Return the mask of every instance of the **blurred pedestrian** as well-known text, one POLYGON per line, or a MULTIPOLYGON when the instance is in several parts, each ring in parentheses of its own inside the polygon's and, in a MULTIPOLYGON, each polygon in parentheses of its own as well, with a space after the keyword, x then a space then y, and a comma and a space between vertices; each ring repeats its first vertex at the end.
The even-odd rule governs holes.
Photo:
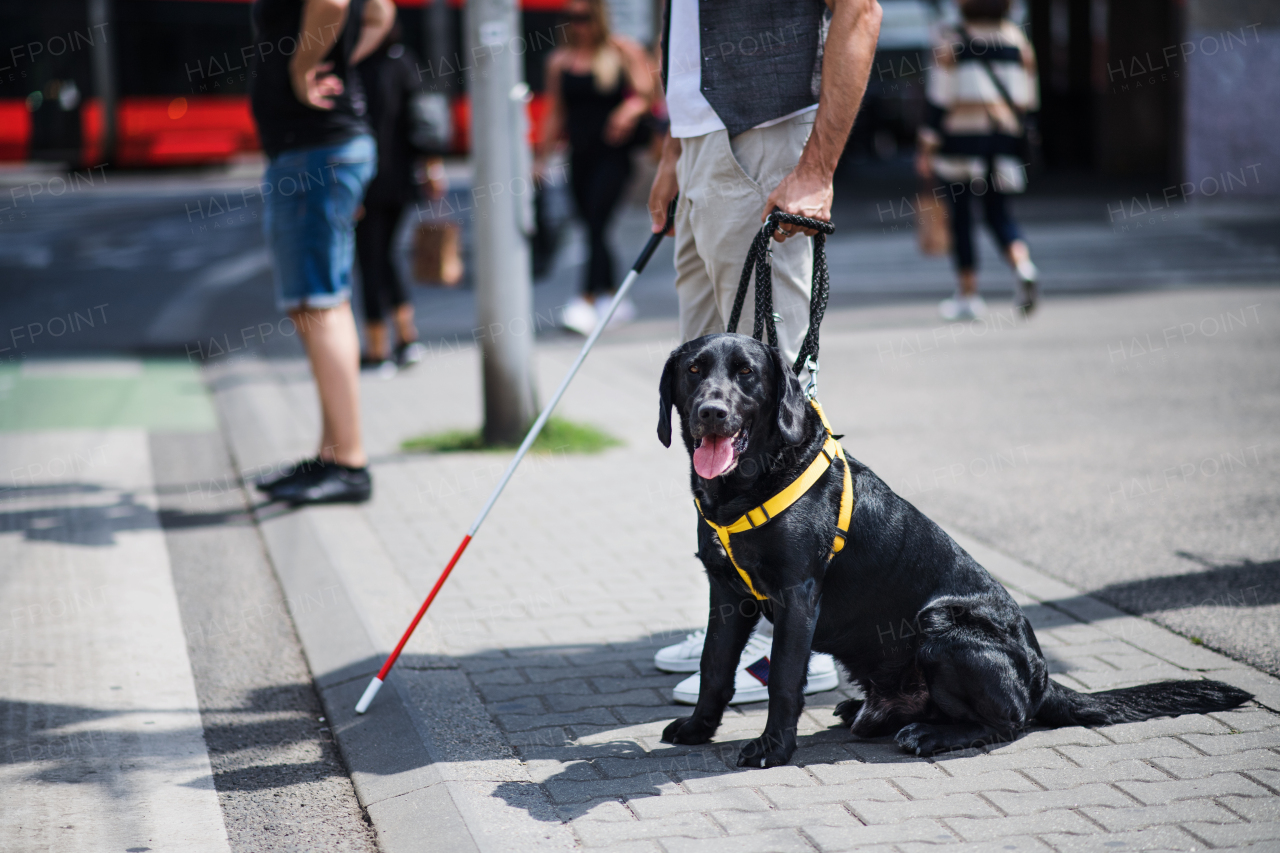
MULTIPOLYGON (((674 225, 676 288, 682 342, 725 330, 750 244, 773 210, 830 221, 834 172, 865 93, 883 14, 876 0, 794 0, 786 3, 665 0, 662 49, 664 90, 670 127, 649 196, 652 231, 662 231, 670 202, 679 194, 674 225)), ((770 255, 779 347, 789 365, 795 361, 808 328, 813 262, 812 241, 797 238, 817 231, 779 223, 770 255)), ((772 627, 761 618, 739 659, 732 704, 766 699, 772 627)), ((701 630, 655 654, 657 669, 697 673, 707 632, 701 630)), ((811 656, 805 693, 833 689, 839 681, 830 655, 811 656)), ((701 681, 696 673, 676 686, 676 701, 696 701, 701 681)))
MULTIPOLYGON (((567 305, 562 319, 565 326, 587 336, 608 310, 617 284, 612 256, 607 243, 607 229, 632 173, 631 152, 637 142, 641 121, 650 113, 654 88, 646 54, 636 42, 610 32, 604 0, 570 0, 563 9, 568 26, 567 45, 552 52, 547 61, 548 110, 537 149, 539 173, 545 173, 545 159, 561 141, 567 138, 572 192, 578 212, 588 230, 589 254, 581 295, 567 305)), ((634 318, 635 306, 628 300, 619 305, 613 320, 624 323, 634 318)))
POLYGON ((273 263, 279 306, 292 318, 306 349, 319 395, 322 428, 317 457, 299 464, 287 475, 256 484, 273 498, 297 504, 365 500, 371 495, 371 479, 362 442, 359 406, 359 341, 350 305, 355 215, 375 166, 375 144, 364 116, 364 97, 353 66, 380 44, 396 15, 391 0, 256 0, 252 12, 256 44, 296 44, 291 55, 278 51, 255 53, 251 93, 252 109, 268 164, 264 180, 264 228, 273 263))
POLYGON ((1008 18, 1011 0, 961 0, 961 24, 940 28, 934 52, 937 61, 927 77, 927 121, 920 131, 916 167, 926 181, 935 177, 945 184, 951 212, 952 248, 958 276, 958 291, 938 306, 944 320, 964 320, 984 315, 987 308, 977 289, 977 266, 972 233, 972 198, 980 199, 988 226, 1017 277, 1014 306, 1029 315, 1037 301, 1037 271, 1023 235, 1010 213, 1008 195, 1024 192, 1027 180, 1027 113, 1039 109, 1035 53, 1021 29, 1008 18))
MULTIPOLYGON (((413 309, 395 262, 394 242, 405 207, 419 199, 414 165, 423 153, 413 145, 411 127, 412 99, 420 89, 416 59, 402 42, 402 32, 397 22, 379 47, 357 68, 367 98, 369 122, 378 146, 377 170, 365 193, 362 216, 355 227, 356 247, 361 275, 366 348, 360 359, 361 367, 379 370, 385 375, 421 360, 425 350, 418 340, 413 309), (387 318, 390 314, 395 326, 395 342, 393 350, 388 339, 387 318)), ((438 172, 442 165, 438 157, 426 168, 431 195, 436 195, 433 165, 438 172)))

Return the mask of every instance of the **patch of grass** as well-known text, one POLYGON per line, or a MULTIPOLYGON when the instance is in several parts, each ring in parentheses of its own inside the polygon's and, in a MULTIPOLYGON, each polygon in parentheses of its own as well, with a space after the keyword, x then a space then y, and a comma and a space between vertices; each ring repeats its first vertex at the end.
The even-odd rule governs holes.
MULTIPOLYGON (((589 424, 579 423, 556 417, 551 417, 531 448, 532 452, 543 453, 571 453, 594 454, 610 447, 623 445, 620 440, 589 424)), ((519 444, 488 445, 484 443, 481 430, 451 430, 409 438, 402 442, 401 447, 408 452, 438 453, 504 451, 515 449, 519 444)))
POLYGON ((1197 636, 1191 636, 1190 641, 1195 645, 1204 645, 1203 639, 1197 636))

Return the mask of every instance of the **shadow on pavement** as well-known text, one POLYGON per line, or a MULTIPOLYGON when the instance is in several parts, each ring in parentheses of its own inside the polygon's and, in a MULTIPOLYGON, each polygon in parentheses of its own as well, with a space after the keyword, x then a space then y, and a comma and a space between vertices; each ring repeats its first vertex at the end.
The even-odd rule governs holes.
MULTIPOLYGON (((0 533, 22 532, 26 540, 103 547, 116 545, 116 533, 127 531, 221 526, 238 523, 247 525, 253 523, 249 513, 242 511, 223 511, 190 513, 171 510, 155 511, 145 504, 138 503, 133 493, 122 493, 113 504, 84 506, 61 506, 0 512, 0 533)), ((96 489, 83 488, 51 494, 100 491, 96 489)), ((31 497, 42 497, 51 493, 40 493, 31 497)))
MULTIPOLYGON (((168 711, 139 707, 111 710, 82 706, 0 699, 0 732, 6 737, 0 749, 0 765, 30 765, 32 781, 69 784, 101 783, 114 786, 123 768, 126 773, 133 757, 153 760, 170 754, 165 743, 184 731, 162 726, 151 731, 123 728, 110 721, 123 715, 156 715, 159 720, 168 711)), ((345 774, 331 761, 319 760, 306 763, 280 761, 280 751, 321 740, 333 741, 328 727, 303 711, 314 699, 314 686, 304 682, 248 691, 241 706, 202 709, 203 735, 213 762, 225 768, 212 775, 218 791, 270 790, 305 783, 324 777, 345 774)), ((201 787, 208 783, 205 778, 194 778, 180 784, 201 787)), ((190 756, 181 753, 172 757, 184 766, 190 763, 190 756)), ((128 785, 122 785, 121 796, 127 796, 128 785)))
POLYGON ((1239 562, 1217 564, 1206 557, 1179 550, 1177 555, 1205 567, 1199 572, 1142 579, 1108 585, 1090 593, 1131 613, 1142 615, 1156 612, 1201 607, 1255 607, 1280 604, 1280 561, 1256 562, 1246 559, 1239 562))

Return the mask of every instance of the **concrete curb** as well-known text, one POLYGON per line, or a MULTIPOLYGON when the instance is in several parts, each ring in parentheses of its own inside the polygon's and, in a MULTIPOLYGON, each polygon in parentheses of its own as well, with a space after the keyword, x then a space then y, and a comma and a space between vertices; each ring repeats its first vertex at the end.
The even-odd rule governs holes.
MULTIPOLYGON (((340 562, 345 549, 332 541, 335 532, 363 526, 366 537, 374 537, 357 509, 348 506, 280 513, 276 508, 260 507, 254 512, 273 567, 279 579, 331 729, 350 774, 359 801, 373 823, 380 848, 388 853, 418 853, 422 851, 480 852, 462 812, 439 768, 445 758, 415 723, 406 699, 408 691, 400 672, 393 672, 375 703, 363 717, 353 713, 357 699, 382 662, 384 643, 359 607, 360 590, 353 590, 340 562)), ((205 372, 217 406, 227 442, 239 471, 250 461, 287 458, 271 445, 272 431, 261 426, 290 421, 285 395, 262 393, 261 382, 243 382, 242 368, 205 372)), ((260 379, 271 368, 259 365, 249 369, 260 379)))

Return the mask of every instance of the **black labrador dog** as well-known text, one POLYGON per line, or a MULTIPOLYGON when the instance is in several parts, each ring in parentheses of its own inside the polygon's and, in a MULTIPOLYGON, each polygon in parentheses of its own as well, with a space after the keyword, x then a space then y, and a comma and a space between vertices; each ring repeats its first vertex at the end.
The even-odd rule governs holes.
MULTIPOLYGON (((774 637, 768 682, 769 706, 765 731, 740 750, 738 766, 766 767, 785 764, 793 755, 810 650, 832 654, 866 697, 841 703, 835 711, 861 739, 893 735, 904 750, 919 755, 1015 738, 1032 723, 1049 726, 1097 725, 1228 709, 1247 701, 1252 695, 1218 681, 1180 681, 1083 694, 1052 681, 1031 624, 1006 590, 932 521, 899 496, 866 467, 845 454, 797 502, 762 526, 731 536, 733 556, 766 601, 757 602, 710 526, 699 521, 698 552, 711 582, 709 622, 701 664, 701 690, 693 715, 673 721, 663 732, 664 742, 697 745, 711 740, 734 689, 734 670, 753 626, 761 615, 773 621, 774 637), (830 561, 846 464, 852 474, 855 503, 846 544, 830 561)), ((685 445, 692 458, 691 489, 706 519, 726 526, 791 484, 821 450, 827 433, 777 349, 740 334, 714 334, 686 343, 672 352, 661 377, 658 437, 670 447, 674 406, 685 445)))

